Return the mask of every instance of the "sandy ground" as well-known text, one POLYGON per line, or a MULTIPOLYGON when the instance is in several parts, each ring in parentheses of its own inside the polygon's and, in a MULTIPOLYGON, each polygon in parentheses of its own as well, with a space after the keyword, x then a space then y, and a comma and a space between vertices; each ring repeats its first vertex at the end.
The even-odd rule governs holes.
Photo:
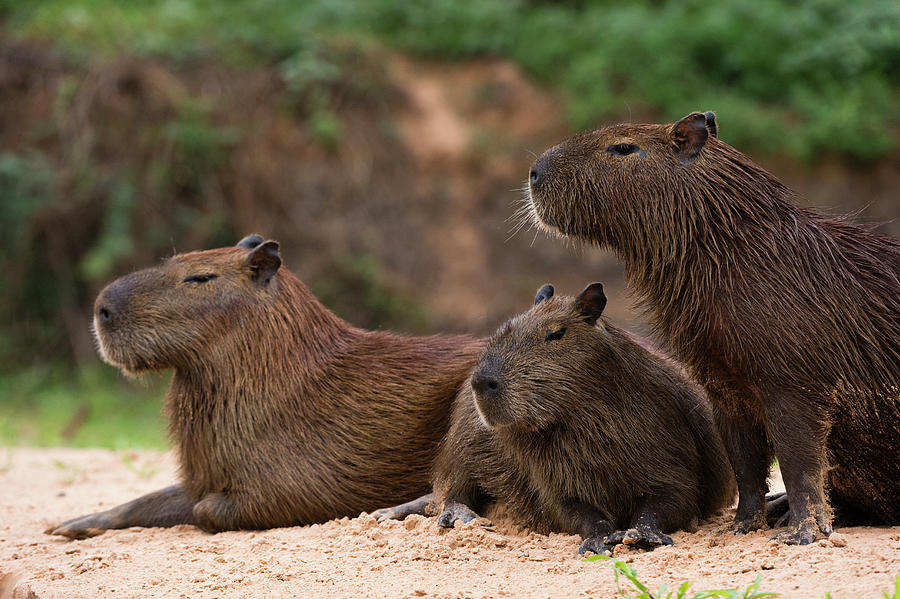
MULTIPOLYGON (((614 575, 606 564, 581 561, 576 555, 579 538, 566 535, 541 536, 521 531, 500 520, 492 530, 473 525, 447 531, 439 529, 432 518, 413 517, 403 522, 378 523, 366 515, 305 527, 209 535, 187 525, 169 529, 128 529, 77 542, 42 534, 49 524, 109 507, 175 481, 175 467, 171 454, 61 449, 0 448, 0 598, 103 597, 430 597, 453 598, 510 597, 615 597, 614 575)), ((693 580, 697 589, 747 587, 761 572, 764 590, 781 592, 785 597, 823 597, 828 590, 834 598, 881 597, 900 568, 900 528, 840 528, 846 547, 824 540, 807 547, 787 547, 768 541, 769 532, 740 537, 722 533, 731 515, 725 512, 693 533, 674 533, 675 546, 644 553, 621 550, 616 555, 630 563, 651 588, 693 580)))

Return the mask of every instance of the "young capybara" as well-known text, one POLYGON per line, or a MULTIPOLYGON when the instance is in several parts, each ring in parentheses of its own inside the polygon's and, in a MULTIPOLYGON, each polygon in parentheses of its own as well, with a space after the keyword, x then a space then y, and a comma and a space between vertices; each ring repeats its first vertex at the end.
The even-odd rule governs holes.
POLYGON ((282 267, 277 243, 250 235, 233 247, 176 255, 160 265, 118 279, 103 290, 96 301, 94 326, 103 359, 129 373, 175 369, 167 399, 168 428, 179 453, 181 483, 103 512, 64 522, 47 532, 79 539, 113 528, 194 524, 208 532, 308 524, 370 510, 390 499, 403 502, 429 490, 434 457, 448 425, 453 398, 473 366, 482 342, 466 336, 411 337, 356 329, 329 312, 291 272, 282 267))
POLYGON ((539 289, 532 309, 509 320, 490 338, 467 384, 457 397, 450 428, 436 462, 433 495, 374 513, 379 518, 402 517, 440 507, 439 525, 450 527, 456 520, 469 521, 491 502, 501 503, 516 522, 540 532, 562 531, 583 536, 580 552, 603 553, 619 542, 648 548, 673 542, 665 533, 683 528, 729 504, 735 493, 734 478, 703 393, 670 360, 646 348, 646 342, 600 318, 606 299, 601 284, 593 283, 577 297, 554 297, 551 284, 539 289))
POLYGON ((840 522, 900 524, 900 242, 846 219, 797 206, 793 192, 747 157, 718 139, 714 113, 691 113, 672 125, 617 125, 577 135, 544 152, 530 169, 529 198, 535 219, 550 231, 613 249, 625 264, 627 280, 640 296, 662 338, 705 386, 737 477, 739 496, 734 531, 744 532, 764 526, 766 478, 774 451, 785 479, 791 527, 775 537, 787 543, 806 544, 832 531, 832 506, 840 522))

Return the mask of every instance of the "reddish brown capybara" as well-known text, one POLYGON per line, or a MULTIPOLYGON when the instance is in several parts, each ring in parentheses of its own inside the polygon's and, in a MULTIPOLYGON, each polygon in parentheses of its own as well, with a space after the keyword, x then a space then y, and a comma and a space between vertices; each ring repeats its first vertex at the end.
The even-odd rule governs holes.
POLYGON ((660 336, 706 387, 736 474, 740 496, 734 528, 738 533, 764 526, 766 475, 775 453, 787 487, 791 528, 775 537, 785 542, 805 544, 832 530, 832 506, 840 523, 900 524, 900 242, 848 219, 797 206, 795 194, 746 156, 718 139, 714 113, 692 113, 673 124, 616 125, 577 135, 542 153, 530 171, 529 198, 536 221, 551 231, 613 249, 624 263, 628 282, 638 292, 660 336))
POLYGON ((370 510, 389 501, 406 501, 430 489, 432 466, 440 441, 447 429, 453 399, 472 367, 482 342, 467 336, 411 337, 354 328, 326 309, 292 273, 281 265, 278 243, 253 235, 232 247, 175 255, 160 265, 118 279, 103 290, 95 303, 95 330, 103 359, 130 374, 172 368, 174 374, 167 398, 168 429, 179 453, 181 483, 106 511, 63 522, 47 532, 79 539, 113 528, 194 524, 206 531, 265 528, 313 523, 370 510))
POLYGON ((467 384, 457 397, 450 429, 436 461, 433 494, 401 506, 375 512, 380 519, 440 510, 439 525, 450 527, 458 520, 470 521, 490 503, 501 503, 516 522, 540 532, 563 531, 584 537, 579 552, 603 553, 619 542, 648 548, 673 542, 665 533, 682 529, 726 506, 734 499, 735 485, 728 459, 702 391, 672 361, 646 348, 647 343, 600 317, 607 301, 601 284, 593 283, 576 298, 555 296, 552 285, 541 287, 530 310, 507 321, 489 340, 467 384))

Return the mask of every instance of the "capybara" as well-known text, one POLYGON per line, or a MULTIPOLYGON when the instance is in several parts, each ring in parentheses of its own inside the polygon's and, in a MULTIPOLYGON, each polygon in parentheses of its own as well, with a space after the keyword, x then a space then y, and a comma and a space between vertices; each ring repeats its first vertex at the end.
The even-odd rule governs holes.
POLYGON ((806 544, 832 530, 832 507, 840 523, 900 524, 900 241, 845 218, 798 206, 795 194, 746 156, 718 139, 715 114, 694 112, 673 124, 620 124, 577 135, 544 152, 530 169, 529 198, 536 220, 550 231, 613 249, 625 265, 627 281, 642 300, 662 340, 706 388, 737 478, 739 499, 733 530, 743 532, 764 526, 766 478, 774 453, 784 474, 791 527, 774 537, 787 543, 806 544))
POLYGON ((438 522, 442 526, 472 519, 490 503, 501 503, 516 522, 540 532, 561 531, 583 536, 580 552, 603 553, 620 542, 648 548, 673 542, 665 533, 681 529, 729 504, 735 495, 734 477, 702 391, 668 358, 647 349, 647 343, 600 317, 607 301, 601 284, 593 283, 576 297, 555 296, 551 284, 539 289, 532 309, 509 320, 489 339, 469 380, 457 396, 450 429, 436 461, 433 496, 375 513, 381 518, 421 513, 430 498, 441 511, 438 522))
POLYGON ((371 510, 388 500, 405 501, 429 490, 434 457, 448 425, 453 399, 474 364, 482 342, 467 336, 413 337, 355 329, 325 308, 299 279, 281 265, 278 243, 254 235, 244 238, 237 246, 176 255, 159 265, 115 280, 101 292, 95 304, 94 327, 103 359, 130 374, 171 368, 175 371, 167 397, 168 432, 178 448, 181 484, 144 496, 110 510, 70 520, 47 532, 81 539, 113 528, 194 524, 208 532, 308 524, 371 510))

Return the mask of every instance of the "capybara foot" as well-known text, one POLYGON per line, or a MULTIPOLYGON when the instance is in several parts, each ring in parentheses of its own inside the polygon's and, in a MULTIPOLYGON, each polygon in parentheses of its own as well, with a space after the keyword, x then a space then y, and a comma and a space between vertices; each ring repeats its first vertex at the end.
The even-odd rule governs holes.
POLYGON ((607 545, 612 546, 623 544, 640 549, 651 550, 658 546, 665 545, 673 545, 674 542, 671 537, 654 528, 644 526, 640 526, 622 531, 616 531, 606 537, 604 541, 607 545))
POLYGON ((443 510, 438 519, 438 525, 445 528, 452 528, 457 521, 464 523, 469 522, 479 517, 477 513, 467 506, 461 503, 452 501, 446 502, 443 510))
POLYGON ((578 554, 582 555, 589 552, 598 555, 612 555, 612 548, 605 543, 605 538, 598 536, 592 536, 584 539, 578 550, 578 554))
POLYGON ((381 522, 387 520, 402 520, 411 515, 428 515, 432 506, 433 494, 429 493, 417 499, 392 507, 375 510, 371 514, 377 521, 381 522))
POLYGON ((766 521, 769 527, 776 528, 786 525, 789 517, 789 504, 786 492, 781 492, 766 495, 766 521))
POLYGON ((232 505, 228 498, 222 493, 210 493, 193 506, 193 518, 196 525, 205 532, 213 534, 221 531, 242 528, 234 522, 232 505))
POLYGON ((84 516, 68 520, 56 526, 52 526, 45 530, 45 534, 54 535, 59 535, 73 539, 84 539, 102 534, 111 527, 103 513, 97 513, 84 516))
POLYGON ((799 525, 792 525, 786 530, 778 533, 772 537, 773 540, 790 545, 807 545, 813 542, 819 537, 819 533, 826 537, 830 536, 833 531, 831 524, 830 519, 827 515, 823 515, 816 518, 811 516, 801 521, 799 525))
POLYGON ((740 519, 736 516, 734 521, 728 530, 736 535, 741 534, 746 534, 750 532, 764 528, 766 524, 764 513, 761 511, 740 519))

